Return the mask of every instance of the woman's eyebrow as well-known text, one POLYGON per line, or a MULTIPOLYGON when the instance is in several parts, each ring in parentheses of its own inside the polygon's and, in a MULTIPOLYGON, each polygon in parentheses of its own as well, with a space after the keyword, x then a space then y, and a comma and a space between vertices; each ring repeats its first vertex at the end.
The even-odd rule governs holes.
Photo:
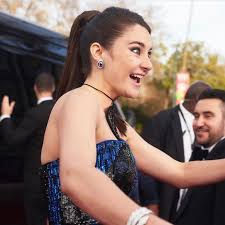
POLYGON ((145 47, 145 44, 141 42, 137 41, 133 41, 128 44, 137 44, 143 47, 145 47))

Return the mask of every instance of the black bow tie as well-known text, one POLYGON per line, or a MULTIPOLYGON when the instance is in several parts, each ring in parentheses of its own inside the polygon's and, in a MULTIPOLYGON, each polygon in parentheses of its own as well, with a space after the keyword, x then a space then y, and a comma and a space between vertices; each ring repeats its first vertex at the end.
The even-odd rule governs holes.
POLYGON ((190 161, 201 160, 205 159, 207 156, 209 152, 208 150, 202 150, 200 146, 195 146, 194 145, 192 154, 190 160, 190 161))

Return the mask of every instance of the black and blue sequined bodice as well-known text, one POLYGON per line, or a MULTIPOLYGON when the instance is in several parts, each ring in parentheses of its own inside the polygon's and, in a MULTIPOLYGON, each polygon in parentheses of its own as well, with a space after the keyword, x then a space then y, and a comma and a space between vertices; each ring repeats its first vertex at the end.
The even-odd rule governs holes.
MULTIPOLYGON (((126 142, 122 140, 106 140, 96 145, 97 150, 96 167, 104 173, 127 195, 135 201, 138 202, 138 185, 137 172, 134 158, 126 142)), ((76 224, 93 225, 98 225, 99 223, 95 220, 85 213, 75 205, 72 202, 65 194, 61 192, 60 186, 59 171, 59 159, 42 166, 41 170, 43 187, 45 192, 46 197, 48 198, 49 222, 50 225, 64 225, 68 224, 72 225, 76 224)))

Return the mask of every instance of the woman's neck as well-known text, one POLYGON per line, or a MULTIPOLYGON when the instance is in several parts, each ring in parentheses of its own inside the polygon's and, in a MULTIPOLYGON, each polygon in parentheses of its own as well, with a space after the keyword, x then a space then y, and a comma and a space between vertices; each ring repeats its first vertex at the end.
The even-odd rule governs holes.
MULTIPOLYGON (((89 76, 84 83, 85 84, 87 84, 95 88, 96 90, 97 88, 99 92, 104 92, 104 94, 111 98, 113 100, 114 100, 118 97, 115 92, 112 88, 109 83, 105 81, 101 78, 103 76, 100 74, 97 74, 98 75, 99 75, 99 77, 95 79, 94 75, 93 76, 89 76)), ((95 77, 96 75, 95 73, 95 77)))

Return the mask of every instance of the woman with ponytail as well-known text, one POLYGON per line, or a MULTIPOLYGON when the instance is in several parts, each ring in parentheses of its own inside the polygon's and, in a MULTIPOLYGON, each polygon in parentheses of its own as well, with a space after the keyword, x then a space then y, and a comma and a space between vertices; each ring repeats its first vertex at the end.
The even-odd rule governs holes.
POLYGON ((138 184, 137 173, 137 167, 145 173, 182 188, 216 182, 225 179, 225 160, 182 163, 176 161, 147 143, 119 116, 114 104, 115 100, 121 96, 137 98, 143 78, 148 75, 152 68, 151 59, 152 46, 151 41, 151 29, 140 15, 123 8, 109 7, 102 12, 94 11, 86 11, 76 18, 71 29, 68 48, 68 53, 63 74, 58 91, 58 99, 51 113, 45 135, 41 158, 42 164, 41 173, 43 188, 48 199, 49 211, 48 221, 50 225, 100 224, 115 225, 166 225, 171 224, 153 215, 146 207, 139 207, 137 191, 138 184))

